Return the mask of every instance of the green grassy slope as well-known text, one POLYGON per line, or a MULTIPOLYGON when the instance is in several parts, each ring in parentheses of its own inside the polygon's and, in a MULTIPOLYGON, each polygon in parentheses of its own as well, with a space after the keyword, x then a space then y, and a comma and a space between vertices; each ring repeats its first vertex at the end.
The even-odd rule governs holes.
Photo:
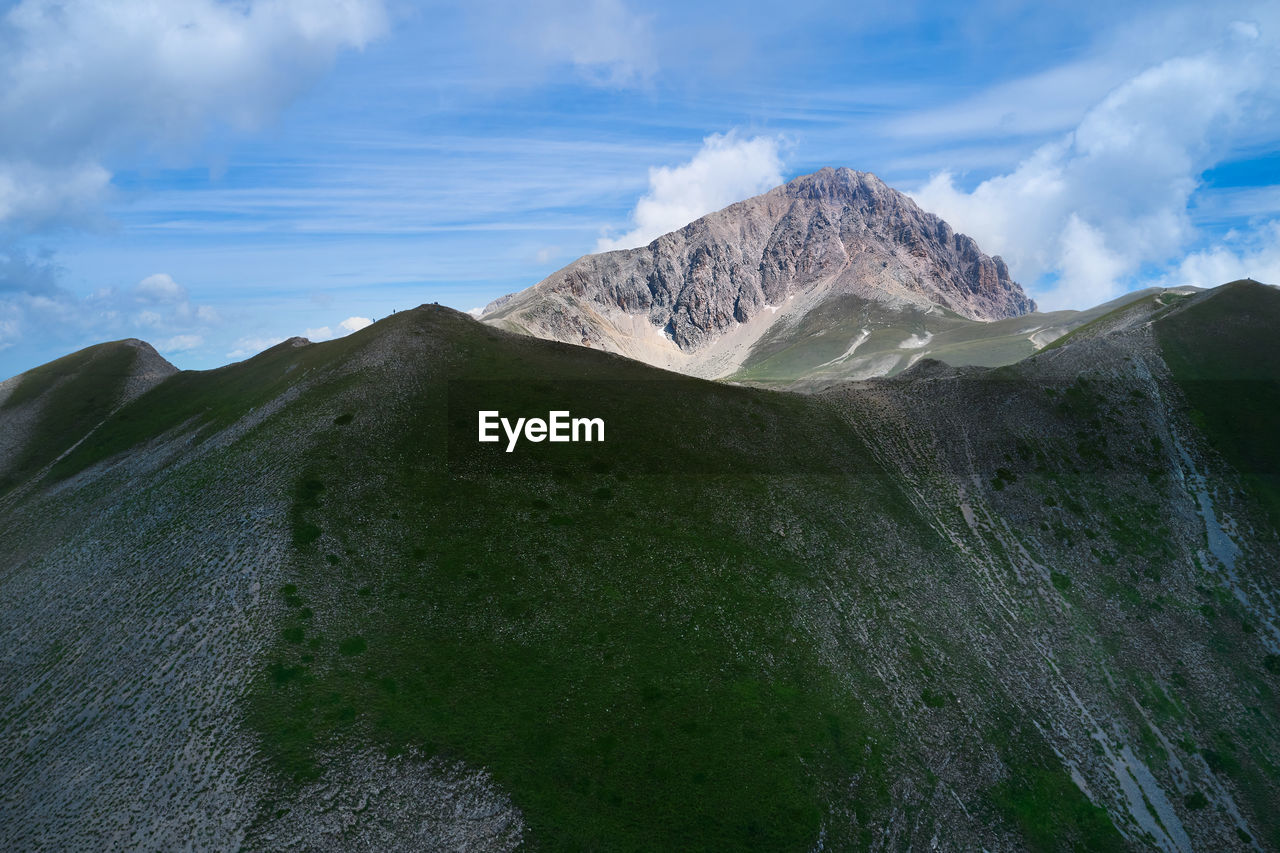
POLYGON ((443 313, 420 313, 397 320, 466 354, 461 370, 418 374, 421 385, 405 393, 332 403, 329 429, 317 437, 295 495, 296 581, 281 592, 282 640, 266 668, 253 715, 282 770, 303 779, 315 771, 318 746, 363 730, 394 751, 408 746, 460 755, 490 768, 524 808, 536 844, 554 849, 797 849, 811 845, 825 816, 823 788, 852 782, 868 812, 883 805, 887 792, 876 737, 881 715, 842 687, 798 625, 787 591, 811 582, 811 569, 781 548, 755 543, 742 529, 770 500, 763 473, 825 470, 849 500, 877 504, 910 518, 905 503, 858 445, 841 442, 834 418, 813 419, 805 401, 676 379, 641 366, 564 347, 520 346, 443 313), (606 418, 607 444, 473 449, 475 405, 451 431, 442 402, 466 399, 516 414, 543 414, 552 407, 606 418), (591 378, 557 382, 557 374, 591 378))
POLYGON ((896 308, 850 295, 834 297, 813 309, 794 326, 774 326, 757 342, 739 370, 728 378, 736 381, 767 384, 806 381, 832 382, 866 369, 871 362, 878 362, 877 375, 895 375, 907 367, 913 357, 926 356, 956 366, 999 366, 1012 364, 1035 353, 1039 347, 1029 338, 1038 330, 1056 330, 1057 335, 1083 325, 1115 309, 1150 295, 1148 291, 1128 294, 1112 302, 1084 311, 1057 311, 984 322, 971 320, 948 311, 927 311, 912 307, 896 308), (861 339, 853 356, 844 358, 849 346, 861 339), (904 346, 904 342, 914 337, 917 343, 904 346))
POLYGON ((294 346, 290 341, 277 345, 245 361, 211 371, 183 371, 172 376, 125 406, 57 464, 50 472, 55 479, 66 478, 99 461, 131 449, 180 427, 196 430, 198 440, 232 424, 249 414, 253 409, 279 397, 314 369, 330 366, 351 351, 354 342, 342 338, 323 348, 294 346))

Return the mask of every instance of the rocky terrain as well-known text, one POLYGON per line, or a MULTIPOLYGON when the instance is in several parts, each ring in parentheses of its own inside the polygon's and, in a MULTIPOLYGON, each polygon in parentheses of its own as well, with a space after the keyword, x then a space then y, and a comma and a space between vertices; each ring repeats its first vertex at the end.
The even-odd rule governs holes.
POLYGON ((97 360, 77 354, 3 386, 30 423, 58 424, 57 440, 31 453, 44 428, 6 446, 0 505, 0 847, 7 849, 686 849, 1280 850, 1280 536, 1279 292, 1248 281, 1208 291, 1140 293, 1011 367, 954 367, 923 357, 893 378, 834 384, 811 396, 701 381, 586 348, 506 333, 444 308, 423 306, 331 343, 287 342, 225 369, 170 374, 135 398, 116 392, 76 409, 97 360), (513 454, 474 441, 478 407, 531 416, 562 408, 606 419, 605 444, 529 444, 513 454))
POLYGON ((792 322, 837 297, 856 297, 893 308, 933 309, 971 320, 993 320, 1026 314, 1035 308, 1000 258, 989 257, 970 239, 867 172, 827 168, 704 217, 641 248, 586 256, 525 291, 497 300, 486 308, 481 319, 504 329, 615 352, 659 366, 706 377, 724 376, 740 366, 757 340, 779 321, 792 322))

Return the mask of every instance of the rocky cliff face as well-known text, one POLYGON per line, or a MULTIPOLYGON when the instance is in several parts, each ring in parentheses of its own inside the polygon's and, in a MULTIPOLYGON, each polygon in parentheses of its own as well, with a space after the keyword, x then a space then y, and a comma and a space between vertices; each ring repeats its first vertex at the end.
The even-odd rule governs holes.
POLYGON ((851 294, 895 305, 940 306, 969 319, 992 320, 1028 313, 1035 308, 1000 258, 984 255, 975 242, 868 173, 827 168, 709 215, 637 249, 585 256, 530 289, 493 302, 482 317, 492 324, 537 336, 598 347, 667 366, 682 367, 680 355, 696 355, 739 327, 772 320, 790 299, 810 307, 831 296, 851 294))

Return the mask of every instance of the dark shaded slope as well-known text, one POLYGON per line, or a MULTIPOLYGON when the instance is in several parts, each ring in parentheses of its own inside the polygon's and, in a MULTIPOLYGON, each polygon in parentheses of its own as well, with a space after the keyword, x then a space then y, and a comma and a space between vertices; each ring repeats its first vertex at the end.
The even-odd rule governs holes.
MULTIPOLYGON (((846 680, 866 675, 824 665, 812 634, 796 621, 795 595, 813 588, 812 568, 761 523, 777 496, 767 480, 789 471, 818 476, 846 501, 882 507, 908 542, 932 539, 879 468, 830 414, 806 401, 679 379, 622 359, 493 333, 455 314, 421 311, 397 318, 398 370, 334 395, 323 407, 328 426, 314 436, 294 497, 295 572, 278 605, 284 639, 267 665, 253 716, 283 770, 306 777, 322 771, 321 750, 333 737, 369 736, 395 750, 414 748, 458 754, 489 767, 524 810, 535 846, 553 848, 799 849, 810 846, 827 820, 829 792, 847 790, 858 818, 837 831, 846 844, 862 840, 887 798, 885 720, 880 709, 850 693, 846 680), (484 406, 515 415, 545 414, 551 407, 606 419, 605 444, 522 446, 512 454, 475 444, 475 411, 484 406), (445 348, 444 365, 414 340, 445 348)), ((876 536, 859 546, 860 559, 875 560, 874 549, 918 549, 876 536)))
MULTIPOLYGON (((367 743, 406 754, 446 754, 489 769, 523 811, 532 843, 553 848, 809 849, 820 836, 834 846, 865 846, 884 832, 904 843, 923 830, 894 822, 904 786, 926 789, 943 755, 920 740, 920 726, 963 732, 971 756, 956 764, 977 822, 955 836, 990 842, 1017 837, 1016 812, 1031 807, 1059 836, 1085 847, 1114 837, 1106 819, 1075 789, 1045 743, 999 682, 983 675, 983 659, 929 616, 939 584, 972 614, 981 611, 960 561, 848 426, 820 401, 685 380, 615 357, 495 332, 453 312, 423 308, 332 344, 281 347, 219 371, 175 377, 108 422, 60 474, 167 441, 252 447, 288 440, 266 471, 227 470, 229 479, 271 477, 288 496, 292 553, 263 615, 274 639, 260 662, 248 715, 281 776, 250 838, 266 844, 281 809, 311 779, 331 779, 332 750, 367 743), (524 445, 512 454, 474 443, 475 412, 482 404, 521 416, 559 408, 606 419, 605 445, 524 445), (873 641, 860 633, 880 621, 873 641)), ((931 807, 939 816, 962 813, 946 794, 931 807)))
MULTIPOLYGON (((975 568, 987 562, 1018 577, 1015 585, 974 578, 1008 604, 1006 630, 1036 637, 1030 644, 1004 637, 985 617, 981 642, 1011 673, 1004 684, 1066 763, 1082 770, 1096 797, 1111 789, 1111 816, 1128 837, 1168 849, 1280 848, 1280 631, 1275 566, 1280 558, 1258 491, 1240 489, 1250 479, 1250 463, 1236 463, 1245 480, 1217 454, 1268 463, 1276 434, 1251 425, 1272 422, 1280 411, 1269 391, 1238 392, 1274 371, 1274 362, 1252 360, 1274 348, 1269 292, 1237 283, 1201 296, 1125 308, 1058 347, 1011 367, 982 372, 949 370, 929 365, 896 379, 828 392, 907 482, 918 483, 917 506, 969 547, 975 568), (1019 671, 1040 653, 1053 663, 1044 681, 1019 671), (1188 363, 1204 375, 1235 381, 1203 387, 1186 377, 1188 363), (1172 328, 1185 354, 1168 356, 1172 328), (1227 429, 1211 426, 1206 405, 1227 429)), ((1019 817, 1030 838, 1049 833, 1032 808, 1019 817)))
POLYGON ((1243 476, 1247 487, 1266 505, 1274 529, 1280 532, 1280 290, 1246 279, 1215 289, 1161 318, 1155 325, 1166 363, 1193 408, 1192 417, 1228 462, 1243 476))

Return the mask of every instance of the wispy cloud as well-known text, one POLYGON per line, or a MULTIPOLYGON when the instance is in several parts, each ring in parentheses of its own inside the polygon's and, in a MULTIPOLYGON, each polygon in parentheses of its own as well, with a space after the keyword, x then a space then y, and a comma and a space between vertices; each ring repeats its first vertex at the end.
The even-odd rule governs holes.
POLYGON ((42 295, 46 296, 56 293, 59 289, 58 278, 60 270, 52 259, 52 253, 48 252, 33 255, 20 247, 11 246, 7 248, 0 247, 0 299, 13 294, 42 295))
POLYGON ((490 68, 506 70, 505 84, 517 83, 518 77, 567 67, 588 84, 614 88, 646 85, 657 70, 652 15, 640 12, 623 0, 477 0, 469 5, 473 37, 485 44, 491 57, 490 68))
POLYGON ((362 46, 385 28, 380 0, 255 0, 234 4, 205 0, 22 0, 0 17, 0 42, 6 46, 0 81, 0 225, 31 228, 50 221, 87 216, 107 191, 111 159, 126 150, 171 148, 195 143, 213 124, 252 130, 269 121, 329 66, 340 49, 362 46))
POLYGON ((156 349, 163 354, 174 354, 187 352, 201 347, 205 339, 200 335, 190 334, 176 335, 176 336, 157 342, 156 349))
POLYGON ((239 338, 232 349, 226 353, 226 358, 237 359, 243 359, 256 355, 269 348, 283 342, 285 338, 268 336, 247 336, 239 338))
POLYGON ((1000 84, 955 102, 904 114, 888 121, 884 129, 889 135, 902 138, 938 138, 950 145, 963 144, 972 139, 1008 139, 1012 137, 1062 132, 1076 126, 1088 110, 1125 78, 1128 64, 1109 58, 1094 58, 1070 63, 1000 84))
POLYGON ((616 86, 645 82, 656 70, 650 19, 629 9, 621 0, 539 0, 522 5, 530 16, 532 40, 550 61, 566 60, 593 82, 616 86))

